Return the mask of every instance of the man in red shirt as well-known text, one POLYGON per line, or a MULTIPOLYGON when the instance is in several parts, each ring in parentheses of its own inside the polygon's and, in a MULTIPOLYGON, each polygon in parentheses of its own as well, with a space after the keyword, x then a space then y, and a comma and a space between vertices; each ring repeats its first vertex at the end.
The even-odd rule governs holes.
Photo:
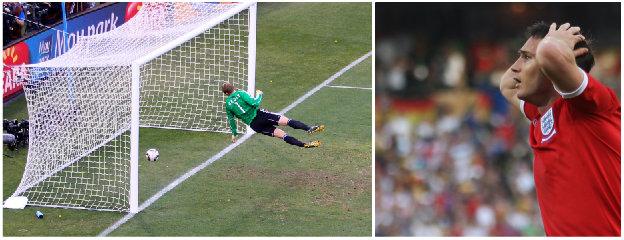
POLYGON ((620 103, 613 91, 588 74, 594 63, 593 57, 584 37, 580 32, 580 28, 566 23, 558 26, 554 23, 549 26, 541 22, 528 28, 528 39, 519 51, 519 57, 501 79, 501 92, 511 104, 520 108, 527 118, 531 121, 529 141, 534 153, 534 177, 537 195, 546 234, 550 236, 620 236, 621 217, 620 208, 621 175, 620 144, 620 103))

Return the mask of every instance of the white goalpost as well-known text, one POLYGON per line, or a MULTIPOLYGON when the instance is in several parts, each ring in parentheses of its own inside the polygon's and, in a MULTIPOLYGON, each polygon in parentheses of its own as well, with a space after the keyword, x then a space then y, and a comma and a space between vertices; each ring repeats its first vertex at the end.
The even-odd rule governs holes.
MULTIPOLYGON (((196 131, 229 132, 224 106, 225 97, 220 88, 222 83, 229 82, 253 95, 255 90, 256 3, 167 3, 145 2, 140 11, 126 23, 110 32, 79 38, 75 46, 65 54, 46 62, 15 67, 19 77, 24 83, 30 123, 28 156, 23 177, 17 189, 8 200, 27 197, 28 205, 110 211, 138 212, 139 168, 139 128, 144 127, 196 131)), ((238 124, 240 132, 250 131, 242 124, 238 124)))

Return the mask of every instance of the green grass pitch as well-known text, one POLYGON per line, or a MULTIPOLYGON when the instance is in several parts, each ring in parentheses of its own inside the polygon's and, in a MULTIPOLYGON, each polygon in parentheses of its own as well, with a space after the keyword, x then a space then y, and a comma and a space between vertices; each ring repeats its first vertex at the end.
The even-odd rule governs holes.
MULTIPOLYGON (((257 134, 237 148, 181 184, 113 232, 109 236, 371 236, 372 226, 372 142, 372 90, 335 88, 325 87, 289 112, 287 116, 311 124, 326 124, 326 131, 317 135, 311 135, 286 127, 286 132, 304 141, 321 140, 325 144, 319 149, 302 149, 291 146, 280 140, 257 134)), ((262 108, 277 112, 348 64, 371 50, 371 3, 259 3, 257 33, 257 88, 264 91, 265 97, 262 108)), ((148 162, 140 158, 140 204, 179 176, 212 156, 229 144, 229 135, 225 134, 154 129, 141 129, 140 154, 151 148, 158 148, 161 156, 158 162, 148 162)), ((95 236, 125 215, 125 213, 33 207, 22 210, 3 209, 3 236, 95 236), (33 215, 37 209, 45 213, 45 219, 37 220, 33 215)), ((3 157, 3 200, 10 196, 19 183, 24 169, 26 149, 10 153, 5 147, 4 152, 14 157, 3 157)), ((370 57, 334 81, 331 85, 371 88, 372 65, 370 57)), ((27 118, 26 103, 23 97, 4 107, 4 118, 27 118)))

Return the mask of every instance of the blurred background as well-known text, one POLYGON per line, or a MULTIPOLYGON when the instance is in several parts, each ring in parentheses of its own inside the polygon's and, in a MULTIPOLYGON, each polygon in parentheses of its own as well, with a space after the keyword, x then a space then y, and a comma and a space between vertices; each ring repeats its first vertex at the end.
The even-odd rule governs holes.
POLYGON ((539 236, 544 234, 533 182, 532 152, 528 144, 528 122, 521 112, 507 104, 498 87, 500 77, 517 58, 517 50, 526 42, 525 28, 538 21, 565 23, 580 26, 584 35, 590 39, 596 62, 590 74, 614 90, 620 98, 620 3, 376 3, 376 28, 376 93, 375 224, 376 236, 539 236))
MULTIPOLYGON (((3 2, 3 46, 7 46, 22 38, 27 37, 56 24, 62 20, 62 6, 61 2, 3 2)), ((67 19, 91 9, 97 7, 101 3, 91 2, 66 2, 65 7, 67 19)))

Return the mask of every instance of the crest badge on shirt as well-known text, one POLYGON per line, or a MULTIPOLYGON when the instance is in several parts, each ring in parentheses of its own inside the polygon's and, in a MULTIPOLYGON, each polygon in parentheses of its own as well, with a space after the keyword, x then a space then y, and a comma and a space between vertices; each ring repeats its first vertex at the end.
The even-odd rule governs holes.
POLYGON ((553 112, 551 107, 541 118, 540 121, 541 128, 542 138, 541 142, 543 143, 550 140, 556 133, 556 131, 554 123, 554 117, 553 112))

